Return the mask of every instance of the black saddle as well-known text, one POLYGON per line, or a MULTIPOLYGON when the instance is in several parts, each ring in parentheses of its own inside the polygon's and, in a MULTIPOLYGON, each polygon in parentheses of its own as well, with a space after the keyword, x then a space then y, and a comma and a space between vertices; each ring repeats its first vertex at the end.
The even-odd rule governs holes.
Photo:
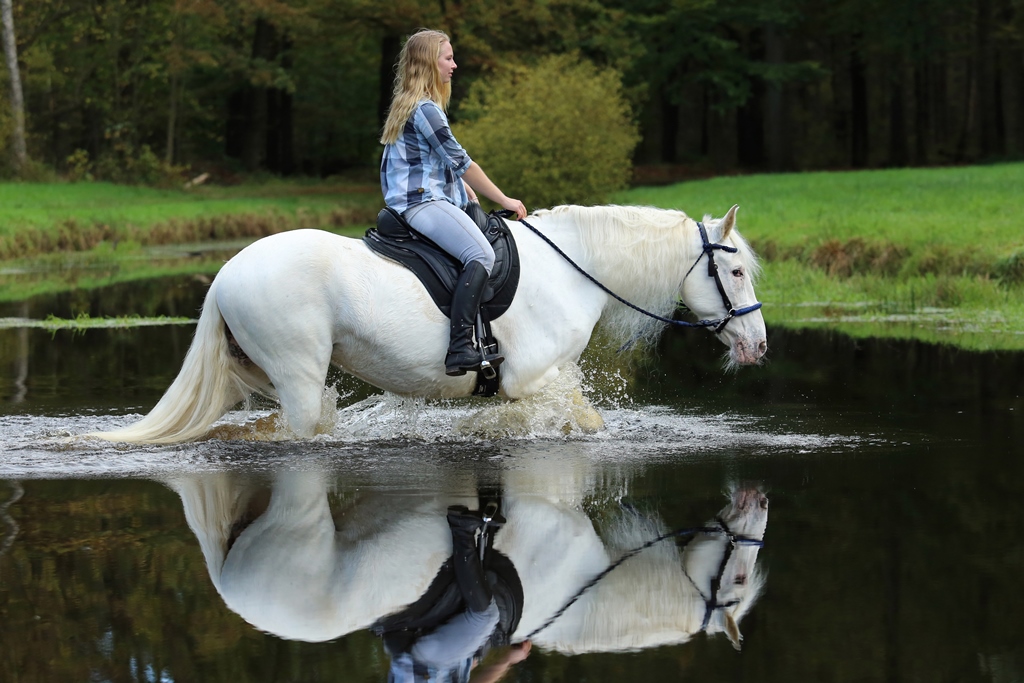
MULTIPOLYGON (((443 565, 423 596, 401 611, 378 620, 370 629, 377 635, 383 637, 387 650, 393 653, 408 651, 416 640, 433 630, 466 608, 457 586, 452 560, 450 556, 443 565)), ((499 621, 494 631, 490 634, 488 645, 492 647, 508 645, 512 634, 518 626, 524 603, 524 592, 517 572, 511 561, 500 552, 490 549, 484 558, 484 575, 499 610, 499 621)))
MULTIPOLYGON (((454 569, 454 557, 450 556, 441 567, 425 593, 417 600, 398 612, 379 619, 370 629, 377 635, 383 637, 388 653, 408 652, 415 641, 466 609, 457 581, 454 569)), ((499 621, 487 644, 487 648, 507 645, 519 624, 524 604, 524 592, 518 572, 509 558, 493 548, 496 532, 493 528, 482 541, 484 577, 499 610, 499 621)), ((505 522, 500 515, 500 493, 493 491, 480 491, 481 499, 495 505, 496 514, 491 514, 505 522)))
MULTIPOLYGON (((416 274, 442 313, 450 318, 451 295, 463 265, 431 241, 414 230, 397 211, 386 207, 378 215, 376 228, 368 229, 363 240, 372 251, 404 265, 416 274)), ((466 211, 476 222, 494 250, 496 259, 482 297, 481 314, 485 321, 495 320, 507 310, 513 299, 518 286, 520 269, 519 256, 514 239, 503 219, 494 213, 486 214, 477 203, 470 203, 466 211)))

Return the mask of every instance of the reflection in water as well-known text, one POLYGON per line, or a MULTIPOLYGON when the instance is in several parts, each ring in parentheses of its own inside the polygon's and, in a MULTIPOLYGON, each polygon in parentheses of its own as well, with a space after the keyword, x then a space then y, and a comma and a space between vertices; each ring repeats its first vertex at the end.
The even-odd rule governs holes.
POLYGON ((752 487, 734 489, 725 507, 698 532, 664 540, 631 554, 667 530, 658 518, 621 503, 624 481, 597 483, 587 466, 542 456, 504 472, 497 489, 478 489, 472 477, 455 477, 431 494, 334 494, 332 477, 321 472, 278 471, 269 483, 235 472, 177 476, 167 481, 181 498, 186 518, 200 544, 212 582, 227 606, 255 627, 287 639, 324 642, 364 628, 381 635, 396 671, 450 666, 468 673, 469 665, 491 646, 518 645, 505 661, 525 657, 527 639, 539 647, 568 654, 633 650, 686 641, 699 632, 722 633, 738 648, 740 644, 739 622, 757 600, 763 582, 755 564, 767 521, 767 497, 752 487), (622 558, 627 558, 590 585, 591 581, 622 558))
MULTIPOLYGON (((13 374, 12 380, 13 392, 8 400, 12 403, 19 403, 25 400, 27 389, 26 381, 28 377, 29 359, 29 349, 28 328, 23 327, 17 329, 15 334, 17 342, 14 346, 16 350, 12 364, 13 374)), ((21 303, 21 317, 28 317, 28 303, 21 303)))
MULTIPOLYGON (((389 661, 369 614, 351 634, 333 643, 299 643, 256 631, 224 604, 211 583, 210 567, 183 517, 183 497, 149 480, 175 480, 176 491, 204 489, 195 477, 207 477, 211 511, 218 495, 245 496, 252 525, 238 525, 235 544, 267 522, 270 487, 239 472, 266 472, 276 467, 325 469, 332 545, 380 548, 379 571, 423 578, 426 587, 451 550, 445 511, 453 502, 477 509, 484 486, 501 491, 507 524, 496 533, 494 547, 511 557, 514 523, 529 531, 535 544, 549 532, 525 520, 540 520, 569 538, 573 521, 598 558, 588 564, 549 553, 532 571, 563 576, 578 565, 591 572, 543 603, 526 601, 517 640, 545 622, 595 573, 662 530, 659 516, 674 527, 699 524, 713 515, 723 480, 768 482, 778 518, 758 563, 772 565, 770 587, 743 618, 744 652, 737 657, 721 636, 625 655, 552 653, 557 633, 541 631, 531 654, 511 674, 530 681, 618 680, 901 681, 949 680, 1000 683, 1024 680, 1019 616, 1024 610, 1020 573, 1024 520, 1016 503, 1024 496, 1024 354, 975 354, 915 343, 857 340, 819 333, 772 330, 773 359, 757 371, 721 377, 713 348, 670 333, 655 366, 639 368, 627 402, 605 409, 606 431, 587 438, 451 439, 452 426, 469 411, 465 405, 426 404, 400 409, 387 397, 344 409, 334 435, 300 443, 205 442, 184 447, 130 449, 63 442, 66 435, 105 427, 157 399, 179 366, 191 329, 30 333, 26 400, 14 405, 20 348, 15 330, 0 330, 0 478, 21 480, 25 494, 0 517, 0 544, 14 521, 20 528, 0 561, 0 680, 25 682, 134 680, 217 681, 384 681, 389 661), (442 547, 431 570, 411 571, 417 561, 394 543, 417 518, 442 547), (645 517, 618 504, 623 500, 658 515, 645 517)), ((672 555, 671 540, 626 561, 607 578, 606 605, 616 575, 650 552, 672 555)), ((507 651, 505 646, 494 648, 475 673, 507 651)), ((9 483, 0 481, 0 507, 10 496, 9 483)))
POLYGON ((4 554, 14 542, 20 528, 16 521, 8 514, 8 509, 21 498, 24 492, 20 483, 15 480, 5 482, 7 488, 9 488, 9 493, 5 492, 3 501, 0 504, 0 524, 2 527, 3 534, 0 538, 0 555, 4 554))

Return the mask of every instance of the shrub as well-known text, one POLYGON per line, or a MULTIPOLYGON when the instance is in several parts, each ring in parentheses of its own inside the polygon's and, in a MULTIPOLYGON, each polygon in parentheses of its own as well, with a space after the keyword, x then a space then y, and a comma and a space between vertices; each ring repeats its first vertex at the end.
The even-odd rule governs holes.
MULTIPOLYGON (((869 243, 860 238, 853 238, 845 242, 835 239, 828 240, 815 247, 808 257, 811 263, 833 276, 850 277, 858 273, 869 273, 885 276, 892 276, 898 273, 907 258, 907 250, 904 246, 888 243, 869 243)), ((762 252, 763 257, 771 259, 762 252)))
POLYGON ((87 150, 79 148, 66 158, 67 172, 68 179, 73 182, 86 181, 92 181, 94 177, 91 171, 91 161, 87 150))
POLYGON ((505 193, 522 199, 530 209, 567 203, 596 203, 605 201, 610 193, 625 187, 631 176, 631 155, 640 137, 623 95, 619 73, 602 69, 572 56, 562 55, 543 58, 535 67, 506 67, 496 77, 476 80, 459 112, 462 122, 455 135, 505 193))
POLYGON ((1018 285, 1024 282, 1024 251, 1018 250, 996 262, 993 267, 994 275, 1001 281, 1007 284, 1014 285, 1018 285))
POLYGON ((147 144, 137 145, 131 141, 131 127, 128 123, 108 127, 104 137, 109 141, 109 147, 91 164, 86 153, 84 157, 75 153, 66 160, 72 167, 72 173, 89 173, 97 179, 126 184, 137 184, 161 187, 177 187, 181 185, 186 168, 169 163, 161 159, 147 144))
POLYGON ((182 184, 185 167, 168 164, 157 156, 148 145, 143 144, 137 148, 127 143, 116 144, 111 151, 100 156, 92 167, 96 179, 127 184, 138 184, 159 187, 178 187, 182 184))

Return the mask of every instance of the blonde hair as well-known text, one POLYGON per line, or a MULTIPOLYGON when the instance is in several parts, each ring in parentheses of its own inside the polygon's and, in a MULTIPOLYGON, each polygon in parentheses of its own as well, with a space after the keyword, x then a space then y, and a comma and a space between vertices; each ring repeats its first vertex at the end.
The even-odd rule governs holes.
POLYGON ((443 83, 438 64, 443 43, 450 42, 450 37, 441 30, 421 29, 409 37, 400 52, 394 89, 391 103, 380 141, 384 145, 393 143, 399 138, 406 123, 419 102, 428 98, 446 110, 451 96, 451 83, 443 83))

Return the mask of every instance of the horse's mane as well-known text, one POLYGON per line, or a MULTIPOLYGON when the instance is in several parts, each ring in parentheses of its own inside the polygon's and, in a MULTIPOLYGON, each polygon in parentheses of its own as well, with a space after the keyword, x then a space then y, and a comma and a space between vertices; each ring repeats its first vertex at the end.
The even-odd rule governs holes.
MULTIPOLYGON (((544 215, 570 220, 577 225, 584 256, 591 270, 602 274, 601 283, 638 306, 663 317, 670 317, 676 306, 686 273, 700 253, 695 222, 682 211, 643 206, 624 206, 614 205, 591 207, 567 205, 537 212, 538 216, 544 215)), ((601 327, 614 343, 633 342, 653 342, 665 325, 620 303, 608 307, 601 321, 601 327)), ((737 248, 745 269, 753 280, 761 272, 756 256, 739 233, 734 228, 723 242, 737 248)), ((721 221, 705 215, 704 222, 712 241, 721 221)))

